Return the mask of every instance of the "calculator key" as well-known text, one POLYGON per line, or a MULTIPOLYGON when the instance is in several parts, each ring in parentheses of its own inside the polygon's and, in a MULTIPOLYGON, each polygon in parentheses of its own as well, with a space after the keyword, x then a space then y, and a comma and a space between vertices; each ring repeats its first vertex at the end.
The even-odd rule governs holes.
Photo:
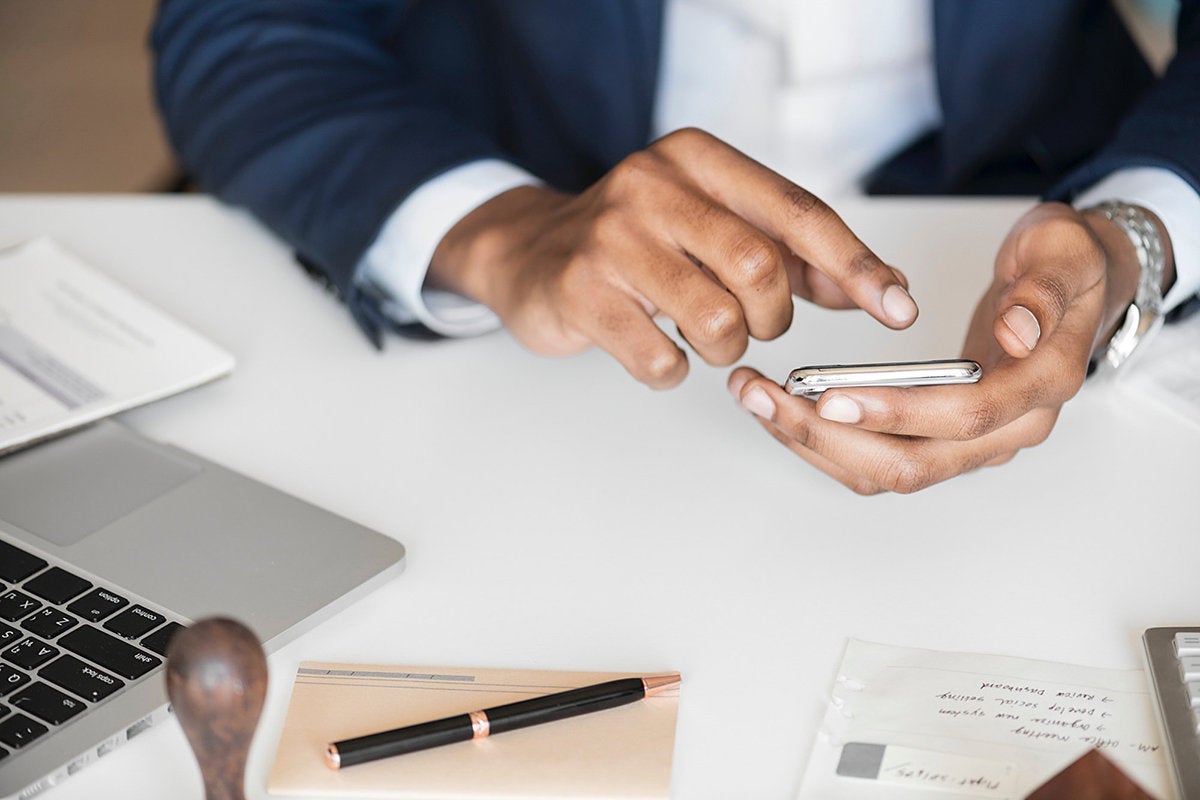
POLYGON ((121 613, 104 624, 105 628, 127 639, 136 639, 162 624, 166 619, 164 615, 150 610, 140 605, 134 605, 121 613))
POLYGON ((20 591, 11 590, 0 596, 0 619, 11 621, 17 621, 30 614, 42 606, 41 602, 20 591))
POLYGON ((105 589, 97 588, 67 606, 67 610, 90 622, 98 622, 106 618, 128 604, 128 600, 105 589))
POLYGON ((64 635, 57 642, 63 647, 127 679, 134 679, 148 672, 160 664, 161 660, 101 630, 86 625, 64 635))
POLYGON ((7 664, 0 663, 0 696, 5 696, 28 682, 30 678, 28 674, 17 669, 7 664))
POLYGON ((77 596, 92 586, 90 582, 59 567, 53 567, 24 583, 24 588, 29 592, 43 599, 53 603, 63 603, 77 596))
POLYGON ((0 647, 14 643, 24 635, 16 628, 0 623, 0 647))
POLYGON ((146 637, 141 642, 142 646, 160 655, 165 656, 171 640, 184 626, 179 623, 172 621, 165 626, 146 637))
POLYGON ((21 714, 14 714, 0 722, 0 741, 12 748, 20 748, 25 746, 48 731, 46 726, 21 714))
POLYGON ((53 725, 60 725, 83 710, 86 705, 80 700, 69 696, 43 683, 37 682, 13 696, 10 701, 13 706, 53 725))
POLYGON ((39 677, 79 696, 86 700, 96 702, 103 699, 125 685, 123 681, 70 655, 65 654, 45 667, 38 673, 39 677))
POLYGON ((1200 631, 1180 631, 1175 634, 1174 641, 1176 654, 1181 657, 1188 655, 1200 655, 1200 631))
POLYGON ((1180 665, 1180 672, 1184 682, 1200 681, 1200 656, 1186 656, 1179 659, 1180 665))
POLYGON ((15 546, 0 540, 0 578, 12 582, 16 582, 22 580, 47 566, 47 562, 15 546))
POLYGON ((29 616, 20 627, 46 639, 51 639, 63 633, 78 624, 79 620, 53 607, 46 607, 29 616))

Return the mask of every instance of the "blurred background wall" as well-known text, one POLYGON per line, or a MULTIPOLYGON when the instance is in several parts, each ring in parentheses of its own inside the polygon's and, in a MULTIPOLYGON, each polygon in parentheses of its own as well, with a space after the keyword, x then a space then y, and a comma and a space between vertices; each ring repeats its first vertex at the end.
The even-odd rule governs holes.
POLYGON ((157 0, 0 0, 0 191, 124 192, 153 191, 172 187, 178 180, 177 170, 164 139, 152 99, 147 34, 157 0))

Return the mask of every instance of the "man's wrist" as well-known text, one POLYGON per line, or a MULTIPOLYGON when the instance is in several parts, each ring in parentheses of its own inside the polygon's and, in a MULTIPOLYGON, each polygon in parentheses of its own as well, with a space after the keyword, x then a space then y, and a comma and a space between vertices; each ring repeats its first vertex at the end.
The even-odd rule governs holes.
POLYGON ((524 248, 534 224, 562 197, 558 192, 538 186, 520 186, 497 195, 475 209, 457 222, 446 234, 435 249, 426 278, 426 286, 452 291, 482 303, 496 310, 507 294, 513 279, 512 270, 505 268, 524 248))

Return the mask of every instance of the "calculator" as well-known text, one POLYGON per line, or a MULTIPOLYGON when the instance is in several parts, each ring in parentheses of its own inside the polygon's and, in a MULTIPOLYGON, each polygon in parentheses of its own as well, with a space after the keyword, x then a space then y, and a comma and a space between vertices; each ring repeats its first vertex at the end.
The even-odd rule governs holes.
POLYGON ((1200 627, 1157 627, 1147 629, 1143 636, 1150 678, 1156 701, 1156 709, 1165 738, 1179 800, 1200 800, 1200 627))

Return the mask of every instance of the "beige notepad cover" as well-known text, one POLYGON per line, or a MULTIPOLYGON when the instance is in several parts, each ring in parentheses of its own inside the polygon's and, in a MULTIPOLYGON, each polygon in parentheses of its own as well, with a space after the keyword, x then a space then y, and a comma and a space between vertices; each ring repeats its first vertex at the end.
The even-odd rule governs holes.
POLYGON ((303 662, 299 668, 268 788, 272 794, 287 795, 455 800, 509 798, 668 798, 679 690, 673 690, 625 706, 470 741, 334 770, 327 768, 323 756, 327 743, 633 675, 625 673, 545 671, 367 665, 303 662))

